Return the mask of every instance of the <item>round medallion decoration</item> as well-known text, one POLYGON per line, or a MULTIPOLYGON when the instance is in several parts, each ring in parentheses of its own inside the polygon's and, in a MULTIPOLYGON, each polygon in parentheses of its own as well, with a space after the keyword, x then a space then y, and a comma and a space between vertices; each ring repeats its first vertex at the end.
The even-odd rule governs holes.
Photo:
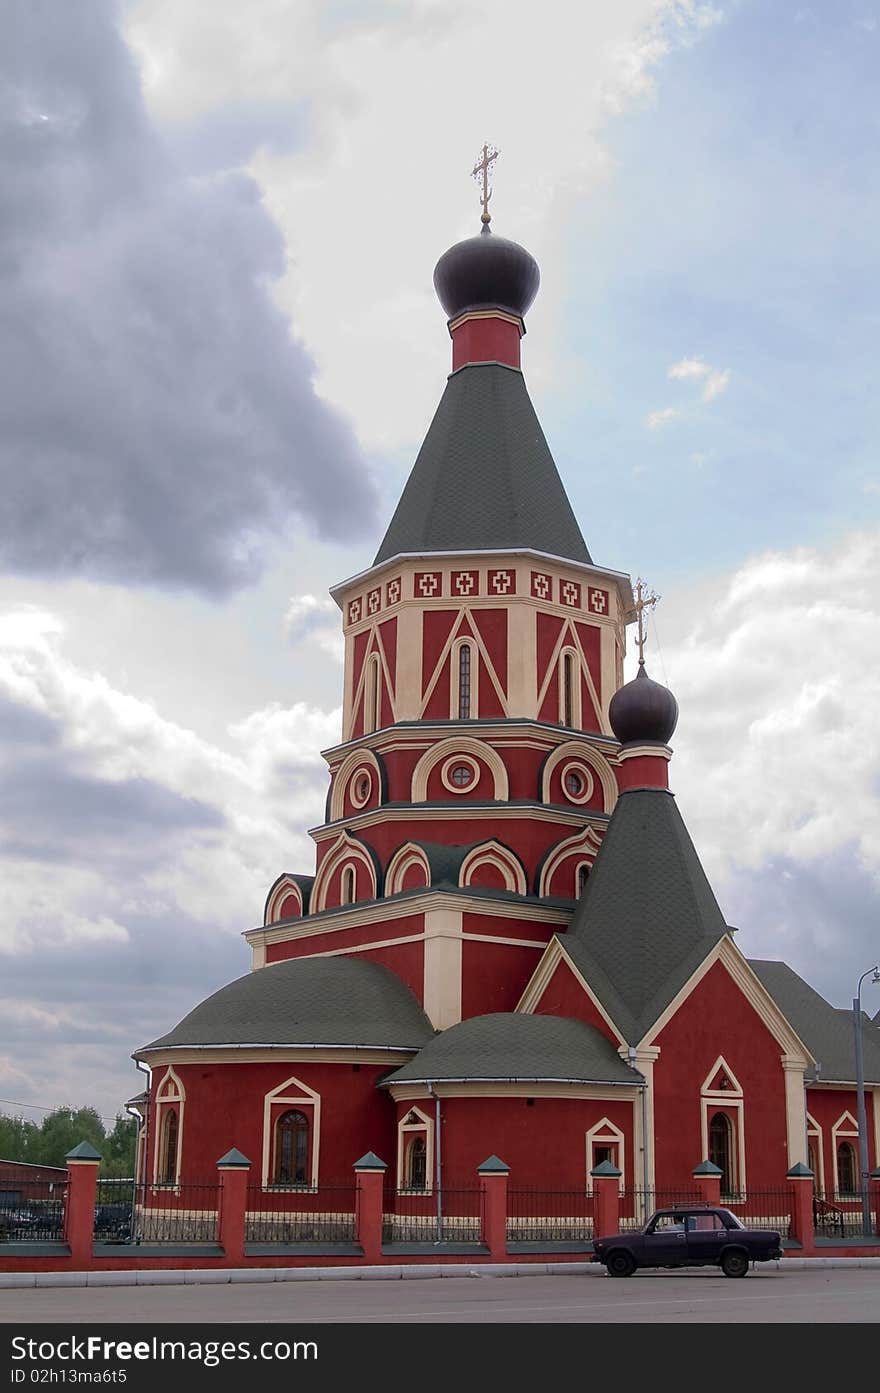
POLYGON ((454 793, 461 794, 466 792, 476 784, 480 776, 480 768, 476 761, 467 755, 459 754, 453 756, 445 761, 441 769, 441 780, 445 788, 454 793))
POLYGON ((594 783, 592 772, 587 764, 581 761, 570 761, 563 766, 561 773, 562 786, 565 798, 570 802, 581 806, 588 801, 593 793, 594 783))

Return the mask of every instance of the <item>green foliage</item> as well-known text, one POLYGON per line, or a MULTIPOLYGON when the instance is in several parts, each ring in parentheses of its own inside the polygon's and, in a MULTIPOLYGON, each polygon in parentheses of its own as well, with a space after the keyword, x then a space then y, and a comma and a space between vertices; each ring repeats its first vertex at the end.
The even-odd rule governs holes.
POLYGON ((133 1175, 137 1124, 133 1118, 118 1113, 112 1130, 106 1132, 101 1118, 93 1107, 78 1108, 59 1108, 47 1114, 40 1125, 20 1117, 0 1116, 0 1158, 50 1166, 65 1167, 65 1155, 83 1141, 88 1141, 102 1156, 100 1174, 111 1178, 133 1175))

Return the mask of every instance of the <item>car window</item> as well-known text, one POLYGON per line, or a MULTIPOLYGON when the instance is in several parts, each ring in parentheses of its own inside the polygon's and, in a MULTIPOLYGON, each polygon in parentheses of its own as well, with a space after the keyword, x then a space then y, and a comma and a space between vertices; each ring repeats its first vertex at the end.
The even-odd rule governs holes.
POLYGON ((719 1211, 723 1217, 723 1221, 726 1227, 740 1229, 744 1228, 744 1226, 736 1215, 726 1209, 719 1211))
POLYGON ((678 1232, 683 1231, 684 1227, 682 1216, 665 1214, 657 1216, 652 1231, 649 1227, 648 1231, 659 1232, 678 1232))
POLYGON ((707 1214, 696 1214, 688 1217, 687 1226, 689 1231, 698 1232, 716 1232, 722 1230, 726 1227, 719 1216, 713 1213, 707 1214))

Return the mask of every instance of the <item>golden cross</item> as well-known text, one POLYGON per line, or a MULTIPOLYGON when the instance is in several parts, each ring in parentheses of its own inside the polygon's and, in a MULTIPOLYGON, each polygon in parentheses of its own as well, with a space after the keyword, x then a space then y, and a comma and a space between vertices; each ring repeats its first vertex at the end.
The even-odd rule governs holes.
POLYGON ((491 220, 491 215, 488 210, 488 205, 492 195, 492 191, 489 185, 489 176, 491 168, 500 153, 493 147, 485 143, 482 148, 482 154, 472 171, 472 177, 482 184, 482 194, 481 198, 483 210, 481 216, 481 220, 486 226, 491 220))
POLYGON ((634 604, 638 625, 638 632, 636 643, 639 650, 639 665, 644 667, 644 647, 646 642, 645 623, 645 609, 655 606, 660 597, 652 591, 648 590, 646 583, 639 577, 633 590, 634 604))

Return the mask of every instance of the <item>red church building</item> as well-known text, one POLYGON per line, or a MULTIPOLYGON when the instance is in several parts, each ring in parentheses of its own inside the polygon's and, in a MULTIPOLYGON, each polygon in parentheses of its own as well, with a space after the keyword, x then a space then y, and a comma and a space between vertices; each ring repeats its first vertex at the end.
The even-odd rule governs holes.
MULTIPOLYGON (((341 742, 325 752, 330 781, 324 822, 314 830, 314 869, 280 874, 268 893, 262 925, 247 932, 252 969, 214 994, 134 1056, 151 1071, 139 1155, 140 1173, 152 1194, 202 1179, 233 1146, 251 1161, 250 1184, 268 1193, 313 1193, 347 1175, 364 1152, 382 1158, 392 1188, 427 1195, 470 1182, 486 1157, 501 1156, 519 1186, 588 1191, 597 1166, 619 1171, 621 1190, 687 1189, 701 1162, 719 1168, 723 1195, 782 1185, 790 1167, 808 1165, 826 1195, 853 1196, 860 1185, 853 1014, 833 1008, 783 962, 750 961, 723 917, 667 780, 677 703, 645 670, 623 685, 626 631, 637 615, 630 578, 593 562, 526 390, 520 359, 525 317, 539 287, 539 267, 525 248, 490 231, 487 220, 481 233, 448 249, 433 272, 452 342, 452 371, 394 515, 370 568, 334 587, 346 644, 341 742)), ((880 1029, 865 1015, 862 1025, 869 1170, 880 1165, 880 1029)))

